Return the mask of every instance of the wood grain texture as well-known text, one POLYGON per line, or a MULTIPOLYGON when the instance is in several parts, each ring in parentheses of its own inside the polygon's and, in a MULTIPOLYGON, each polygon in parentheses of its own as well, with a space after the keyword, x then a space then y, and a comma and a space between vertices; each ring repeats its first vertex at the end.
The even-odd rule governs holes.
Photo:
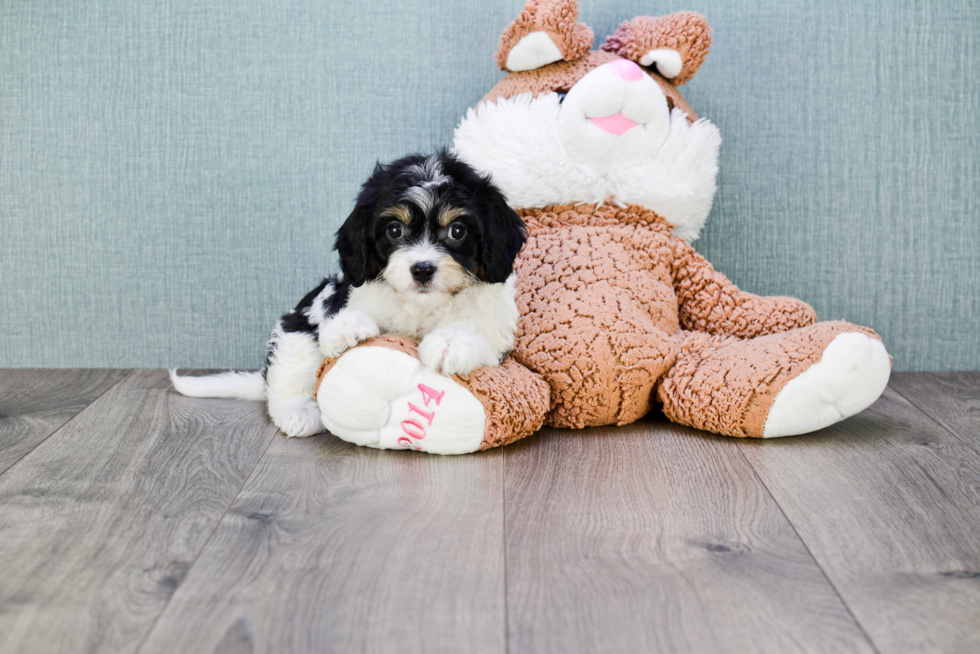
POLYGON ((837 652, 980 651, 980 455, 977 445, 977 373, 897 375, 881 400, 867 411, 814 436, 760 442, 719 438, 653 419, 623 428, 546 432, 508 448, 472 456, 443 458, 357 448, 328 436, 310 439, 278 439, 260 403, 184 398, 171 392, 164 372, 134 371, 113 381, 104 371, 17 372, 22 378, 0 377, 3 407, 30 429, 64 423, 0 476, 0 652, 158 652, 571 652, 586 651, 837 652))
POLYGON ((0 652, 133 652, 158 616, 275 433, 260 403, 184 398, 170 390, 165 371, 135 371, 0 477, 0 628, 0 652))
POLYGON ((550 430, 506 449, 506 527, 509 646, 510 652, 733 652, 872 651, 856 624, 781 512, 739 452, 735 442, 660 421, 639 423, 626 427, 572 431, 550 430))
POLYGON ((83 409, 124 377, 128 371, 103 369, 79 370, 56 370, 8 369, 0 371, 0 474, 22 458, 41 442, 78 414, 83 409))
POLYGON ((379 451, 353 446, 328 435, 306 439, 276 438, 152 632, 141 652, 504 652, 505 625, 501 451, 460 457, 421 456, 414 453, 379 451))
POLYGON ((911 403, 956 436, 980 452, 980 372, 944 372, 940 373, 893 373, 889 385, 911 403))
POLYGON ((873 407, 816 435, 765 442, 738 441, 738 445, 775 498, 879 652, 980 652, 980 455, 937 424, 893 390, 889 388, 873 407))

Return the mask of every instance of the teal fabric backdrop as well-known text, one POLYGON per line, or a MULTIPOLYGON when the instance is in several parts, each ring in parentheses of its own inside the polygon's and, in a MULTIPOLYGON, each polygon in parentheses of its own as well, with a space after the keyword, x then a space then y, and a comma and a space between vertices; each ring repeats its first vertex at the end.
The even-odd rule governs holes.
MULTIPOLYGON (((258 2, 250 0, 0 0, 0 366, 161 366, 258 367, 270 326, 320 277, 337 269, 331 239, 374 161, 448 143, 459 116, 501 77, 492 57, 499 34, 521 8, 522 0, 287 0, 258 2)), ((980 8, 972 1, 907 3, 851 0, 689 1, 583 0, 582 17, 603 39, 622 19, 683 9, 703 11, 715 30, 711 55, 684 93, 695 109, 719 125, 723 138, 719 194, 698 249, 740 286, 757 293, 794 295, 812 303, 822 318, 843 318, 880 331, 900 370, 980 368, 980 57, 980 8)))

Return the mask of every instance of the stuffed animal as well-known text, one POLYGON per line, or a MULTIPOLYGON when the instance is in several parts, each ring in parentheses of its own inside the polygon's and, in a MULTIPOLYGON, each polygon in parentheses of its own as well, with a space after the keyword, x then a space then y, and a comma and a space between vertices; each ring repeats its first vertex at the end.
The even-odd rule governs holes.
POLYGON ((529 238, 515 265, 517 302, 521 315, 514 350, 499 367, 477 369, 466 379, 436 375, 419 363, 415 343, 400 337, 377 337, 322 363, 316 397, 325 426, 338 437, 361 445, 449 454, 471 452, 513 442, 545 425, 568 428, 631 423, 659 404, 669 420, 721 435, 769 438, 814 432, 865 409, 881 395, 889 379, 891 360, 874 331, 844 322, 818 322, 812 307, 789 297, 762 297, 741 291, 691 248, 713 204, 720 135, 714 124, 698 117, 676 89, 693 78, 708 53, 712 33, 703 15, 687 12, 628 20, 597 50, 592 50, 593 31, 579 21, 576 0, 530 0, 502 36, 495 60, 507 74, 463 119, 455 131, 454 149, 466 162, 491 175, 529 227, 529 238))

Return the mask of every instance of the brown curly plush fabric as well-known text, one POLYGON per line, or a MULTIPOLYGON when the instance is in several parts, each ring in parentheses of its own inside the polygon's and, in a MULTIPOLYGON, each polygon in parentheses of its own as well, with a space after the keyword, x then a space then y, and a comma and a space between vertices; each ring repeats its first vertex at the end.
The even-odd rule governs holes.
POLYGON ((529 238, 517 261, 517 305, 522 318, 518 326, 514 358, 540 374, 551 386, 551 408, 546 423, 555 427, 579 427, 630 423, 650 411, 655 384, 671 369, 680 351, 681 328, 746 337, 775 333, 812 324, 816 318, 810 306, 791 298, 762 298, 740 291, 681 239, 672 236, 670 225, 653 211, 637 206, 618 206, 565 205, 519 211, 529 227, 529 238))
POLYGON ((681 239, 675 239, 674 246, 673 276, 676 281, 675 290, 680 306, 679 318, 682 328, 712 334, 724 334, 748 339, 817 323, 816 312, 806 303, 791 297, 762 297, 740 291, 725 276, 718 272, 681 239))
POLYGON ((641 16, 622 23, 614 34, 607 38, 601 49, 639 63, 642 57, 652 50, 666 48, 674 49, 680 54, 682 62, 682 71, 670 81, 679 87, 691 79, 700 67, 706 57, 711 44, 711 30, 704 16, 695 12, 678 12, 665 16, 657 17, 641 16))
MULTIPOLYGON (((502 79, 482 98, 481 102, 494 102, 501 98, 511 98, 524 93, 530 93, 533 97, 555 91, 566 92, 585 75, 596 67, 621 58, 613 53, 594 50, 582 57, 573 61, 559 61, 535 70, 511 73, 502 79)), ((685 112, 690 123, 699 117, 672 84, 655 72, 645 69, 648 74, 659 84, 666 97, 670 108, 678 108, 685 112)))
POLYGON ((519 16, 503 31, 495 58, 501 70, 507 70, 506 63, 509 52, 523 37, 533 32, 544 32, 555 44, 565 61, 571 61, 584 55, 592 46, 594 39, 594 32, 583 23, 577 23, 579 9, 576 0, 528 0, 519 16))
POLYGON ((864 333, 881 340, 873 330, 838 321, 828 321, 801 329, 745 340, 732 336, 712 335, 696 332, 683 332, 679 340, 680 350, 674 365, 657 389, 657 400, 662 402, 665 415, 672 421, 721 434, 742 437, 761 437, 768 413, 779 391, 792 379, 820 360, 823 351, 837 335, 850 332, 864 333))
MULTIPOLYGON (((450 377, 471 392, 483 405, 486 416, 486 425, 484 439, 478 450, 505 445, 525 437, 540 429, 549 407, 549 388, 541 376, 532 372, 508 356, 499 366, 475 369, 465 378, 454 375, 450 377)), ((396 350, 418 358, 417 341, 394 335, 384 335, 364 342, 356 347, 384 347, 396 350)), ((325 358, 318 368, 314 397, 318 394, 320 383, 338 359, 325 358)))
POLYGON ((540 429, 549 408, 549 387, 542 377, 516 362, 511 355, 498 366, 478 369, 470 373, 468 379, 456 379, 480 400, 484 407, 487 417, 486 433, 479 450, 505 445, 528 436, 540 429))

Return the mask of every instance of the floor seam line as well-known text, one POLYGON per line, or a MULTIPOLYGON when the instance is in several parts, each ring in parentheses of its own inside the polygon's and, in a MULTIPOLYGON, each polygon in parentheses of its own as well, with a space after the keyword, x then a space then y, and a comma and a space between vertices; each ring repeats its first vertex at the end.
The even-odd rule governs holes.
POLYGON ((97 401, 123 381, 127 379, 139 369, 129 369, 122 377, 108 387, 71 418, 34 445, 31 449, 0 473, 0 478, 20 463, 34 452, 49 439, 60 432, 75 421, 93 405, 97 401))
POLYGON ((834 583, 827 572, 815 556, 810 547, 800 533, 796 526, 787 514, 772 491, 758 473, 754 466, 742 449, 741 444, 736 443, 736 450, 752 471, 753 475, 765 489, 768 494, 793 531, 795 535, 830 587, 838 598, 856 626, 874 652, 881 653, 874 641, 854 613, 840 591, 834 583))
POLYGON ((978 454, 980 454, 980 448, 968 441, 964 439, 943 421, 933 416, 922 408, 912 399, 896 387, 891 387, 896 393, 904 399, 921 414, 934 423, 959 442, 963 444, 978 454))
POLYGON ((506 508, 506 447, 501 450, 501 491, 502 513, 502 551, 504 583, 503 593, 504 605, 504 650, 505 654, 509 654, 509 606, 508 591, 509 593, 507 558, 507 531, 506 508))
POLYGON ((178 584, 157 615, 134 651, 140 653, 170 604, 179 591, 215 535, 224 519, 247 484, 252 477, 273 442, 280 433, 279 429, 275 427, 275 432, 272 436, 241 485, 229 502, 214 526, 205 542, 197 553, 178 584))

